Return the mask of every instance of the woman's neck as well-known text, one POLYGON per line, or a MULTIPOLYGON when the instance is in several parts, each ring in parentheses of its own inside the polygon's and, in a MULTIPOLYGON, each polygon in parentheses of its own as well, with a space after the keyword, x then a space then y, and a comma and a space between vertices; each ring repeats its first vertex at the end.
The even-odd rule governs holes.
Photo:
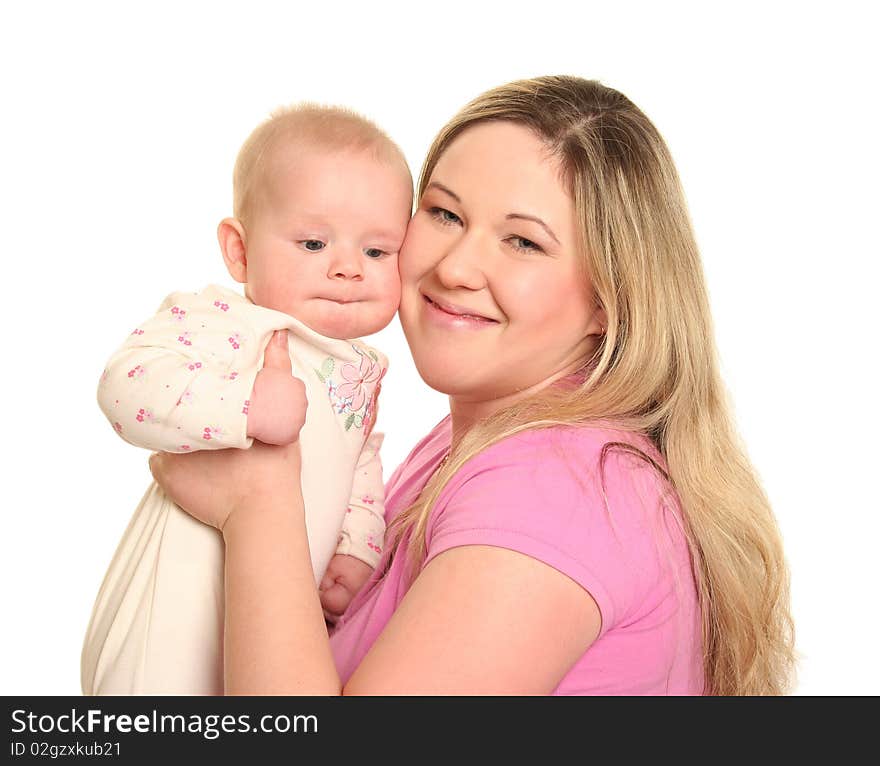
POLYGON ((566 368, 558 373, 532 386, 497 397, 485 399, 474 399, 463 396, 449 395, 449 402, 452 427, 452 450, 456 447, 461 439, 470 429, 475 424, 486 419, 496 412, 527 398, 561 380, 578 375, 578 383, 582 377, 582 373, 578 373, 576 369, 566 368))

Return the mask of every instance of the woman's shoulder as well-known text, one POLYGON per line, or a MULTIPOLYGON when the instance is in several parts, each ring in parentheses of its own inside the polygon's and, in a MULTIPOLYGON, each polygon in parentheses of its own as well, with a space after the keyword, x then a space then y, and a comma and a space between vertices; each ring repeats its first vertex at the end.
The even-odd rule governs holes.
POLYGON ((567 528, 578 517, 587 525, 595 524, 595 509, 611 510, 617 521, 639 523, 643 508, 677 504, 668 481, 664 460, 658 449, 645 435, 603 424, 599 425, 558 426, 524 431, 508 437, 488 447, 463 465, 441 493, 437 506, 438 512, 476 514, 486 523, 504 523, 515 517, 520 525, 540 508, 540 524, 548 524, 556 517, 567 528))
POLYGON ((666 462, 654 443, 643 433, 627 430, 612 424, 561 425, 523 431, 503 439, 484 450, 462 467, 463 475, 480 473, 494 465, 504 466, 539 467, 544 472, 576 466, 578 475, 600 471, 607 476, 618 473, 646 472, 663 480, 666 476, 666 462))

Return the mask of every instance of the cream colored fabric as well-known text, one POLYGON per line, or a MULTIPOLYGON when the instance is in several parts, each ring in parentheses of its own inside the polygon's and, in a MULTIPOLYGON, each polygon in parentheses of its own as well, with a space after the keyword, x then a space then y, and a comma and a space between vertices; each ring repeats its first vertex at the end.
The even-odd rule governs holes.
MULTIPOLYGON (((118 434, 128 442, 154 451, 185 452, 199 449, 248 448, 253 441, 246 436, 248 399, 273 331, 287 328, 293 373, 305 382, 309 405, 300 438, 302 454, 302 486, 313 571, 318 584, 334 552, 354 555, 375 567, 384 535, 384 498, 380 457, 381 434, 370 434, 381 380, 388 365, 384 356, 361 342, 325 338, 286 314, 257 306, 238 294, 214 285, 200 292, 170 294, 154 317, 139 327, 110 359, 99 384, 98 403, 118 434)), ((220 532, 193 519, 167 499, 155 483, 146 492, 120 542, 97 597, 82 650, 81 679, 84 694, 222 694, 223 578, 223 544, 220 532)))

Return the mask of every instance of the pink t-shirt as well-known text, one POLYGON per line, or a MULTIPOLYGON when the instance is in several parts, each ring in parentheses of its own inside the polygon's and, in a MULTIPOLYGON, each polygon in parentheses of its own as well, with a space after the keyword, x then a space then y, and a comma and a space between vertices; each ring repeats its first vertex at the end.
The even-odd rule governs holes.
MULTIPOLYGON (((699 610, 694 579, 677 499, 669 493, 656 470, 643 460, 618 449, 607 450, 603 472, 599 472, 602 449, 607 442, 625 442, 639 448, 663 467, 663 459, 648 439, 627 432, 591 427, 560 427, 521 433, 490 447, 463 466, 445 488, 432 511, 427 528, 427 564, 443 551, 462 545, 493 545, 517 551, 539 560, 567 575, 588 591, 598 605, 602 619, 599 636, 554 689, 553 695, 678 695, 702 693, 703 685, 699 610)), ((343 685, 350 678, 406 594, 403 546, 383 578, 378 576, 386 567, 389 550, 384 551, 376 573, 350 605, 331 638, 331 647, 343 685)), ((389 522, 413 501, 450 446, 451 424, 448 416, 416 447, 389 480, 386 490, 386 518, 389 522)))

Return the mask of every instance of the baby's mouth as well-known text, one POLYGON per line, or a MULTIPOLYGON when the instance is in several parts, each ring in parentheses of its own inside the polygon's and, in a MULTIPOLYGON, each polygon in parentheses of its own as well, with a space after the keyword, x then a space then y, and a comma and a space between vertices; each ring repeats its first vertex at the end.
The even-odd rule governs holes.
POLYGON ((347 305, 355 303, 360 302, 359 300, 355 299, 347 299, 328 297, 322 299, 341 305, 347 305))

